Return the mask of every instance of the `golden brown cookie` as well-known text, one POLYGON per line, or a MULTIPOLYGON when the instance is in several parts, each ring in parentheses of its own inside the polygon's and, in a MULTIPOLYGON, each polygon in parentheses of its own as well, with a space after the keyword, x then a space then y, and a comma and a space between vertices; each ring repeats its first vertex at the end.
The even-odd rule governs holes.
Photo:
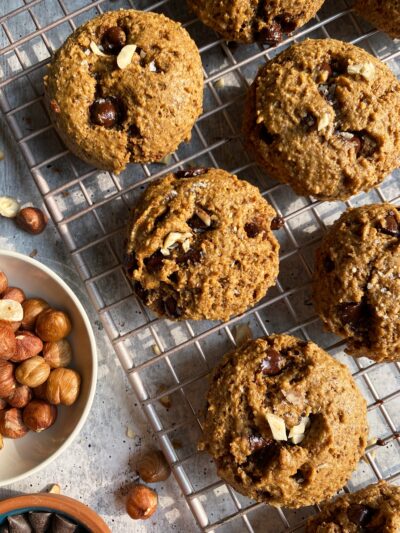
POLYGON ((318 515, 309 519, 306 529, 306 533, 358 533, 362 532, 379 533, 398 533, 400 529, 400 487, 389 485, 384 480, 351 494, 347 494, 324 506, 318 515))
POLYGON ((291 32, 307 23, 318 11, 324 0, 210 0, 188 0, 189 6, 203 22, 221 34, 226 40, 237 41, 247 43, 258 41, 273 45, 279 43, 282 39, 282 34, 291 32))
POLYGON ((274 335, 249 341, 224 357, 212 375, 208 398, 208 406, 200 449, 208 451, 215 460, 219 475, 237 491, 251 498, 276 506, 299 507, 316 503, 329 498, 345 484, 364 452, 368 433, 365 401, 346 367, 334 359, 315 344, 286 335, 274 335))
POLYGON ((400 84, 388 67, 362 49, 350 44, 330 39, 320 40, 309 40, 294 45, 266 64, 259 72, 249 91, 244 121, 244 134, 249 148, 253 150, 259 162, 271 177, 291 185, 297 194, 309 195, 328 200, 347 198, 361 191, 367 191, 382 181, 400 163, 400 84))
POLYGON ((314 300, 316 309, 327 329, 345 338, 347 342, 346 352, 354 356, 366 356, 377 361, 400 361, 400 216, 398 210, 390 204, 373 204, 347 210, 329 230, 317 251, 314 278, 314 300))
POLYGON ((271 224, 276 214, 274 210, 263 198, 256 187, 222 170, 201 168, 182 171, 167 176, 149 187, 137 204, 129 232, 127 250, 128 275, 135 281, 136 292, 149 307, 159 315, 175 319, 198 319, 225 320, 244 311, 262 298, 270 286, 274 284, 278 273, 278 258, 279 246, 271 230, 271 224))
POLYGON ((129 162, 146 163, 159 160, 176 149, 181 142, 190 139, 192 126, 202 110, 203 82, 201 59, 195 44, 181 25, 160 14, 131 10, 116 10, 99 16, 84 24, 73 33, 56 53, 45 78, 46 97, 52 119, 62 139, 71 151, 94 166, 119 173, 129 162))
POLYGON ((368 21, 379 29, 387 33, 394 38, 400 38, 400 0, 356 0, 355 8, 358 13, 368 21))

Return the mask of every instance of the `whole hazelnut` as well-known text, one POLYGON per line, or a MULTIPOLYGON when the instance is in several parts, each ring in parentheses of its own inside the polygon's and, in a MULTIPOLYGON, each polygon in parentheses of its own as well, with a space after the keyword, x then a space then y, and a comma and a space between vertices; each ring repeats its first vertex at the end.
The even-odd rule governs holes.
POLYGON ((66 339, 62 339, 55 342, 49 342, 44 344, 43 351, 43 356, 46 361, 50 366, 52 368, 67 367, 71 363, 72 357, 72 351, 71 347, 69 343, 66 339))
POLYGON ((26 435, 29 430, 26 426, 23 421, 22 414, 20 410, 16 408, 12 408, 0 412, 0 433, 5 437, 13 439, 17 439, 22 437, 26 435))
POLYGON ((137 484, 133 486, 128 495, 126 503, 126 508, 127 512, 132 519, 136 520, 140 519, 145 520, 152 516, 157 509, 158 499, 156 492, 145 485, 137 484))
POLYGON ((49 428, 55 423, 57 416, 57 407, 54 406, 42 400, 33 400, 23 409, 23 420, 26 426, 33 431, 40 432, 49 428))
POLYGON ((162 452, 157 450, 152 450, 139 457, 136 467, 138 473, 141 479, 147 483, 152 483, 166 480, 169 476, 171 472, 170 468, 162 452))
POLYGON ((47 302, 39 298, 32 298, 24 301, 22 305, 23 309, 22 329, 32 331, 35 329, 36 320, 39 314, 44 310, 50 307, 47 302))
POLYGON ((3 294, 3 299, 6 299, 13 300, 21 304, 25 301, 26 297, 24 292, 22 289, 15 287, 8 287, 8 288, 3 294))
POLYGON ((39 386, 32 389, 32 392, 35 399, 47 400, 47 382, 45 382, 39 386))
POLYGON ((47 387, 46 391, 47 399, 51 404, 56 405, 61 404, 69 406, 76 402, 80 392, 81 376, 74 370, 66 368, 57 368, 52 370, 47 381, 47 387))
POLYGON ((42 351, 43 347, 43 342, 37 336, 30 332, 26 331, 18 332, 15 338, 16 338, 17 347, 16 348, 16 352, 12 359, 13 362, 20 362, 30 358, 37 355, 42 351))
POLYGON ((21 209, 16 217, 16 222, 23 230, 27 232, 35 235, 43 232, 47 224, 47 218, 44 214, 39 208, 31 207, 26 207, 21 209))
POLYGON ((41 356, 35 356, 29 359, 28 359, 23 362, 16 368, 15 375, 16 378, 19 383, 26 385, 32 388, 37 387, 43 383, 48 379, 50 372, 50 366, 46 362, 41 356))
POLYGON ((50 308, 41 312, 36 321, 36 333, 43 341, 50 342, 55 342, 68 336, 72 329, 71 322, 67 314, 61 311, 50 308))
POLYGON ((14 375, 14 365, 8 361, 0 360, 0 397, 4 399, 8 398, 12 394, 15 389, 17 384, 14 375))
POLYGON ((12 407, 21 408, 25 407, 32 399, 32 391, 28 386, 24 385, 17 385, 13 392, 7 399, 8 404, 12 407))
POLYGON ((0 324, 0 359, 4 360, 8 360, 16 354, 17 342, 12 328, 8 323, 0 324))
POLYGON ((8 286, 8 279, 6 275, 3 271, 0 271, 0 295, 1 295, 7 290, 8 286))

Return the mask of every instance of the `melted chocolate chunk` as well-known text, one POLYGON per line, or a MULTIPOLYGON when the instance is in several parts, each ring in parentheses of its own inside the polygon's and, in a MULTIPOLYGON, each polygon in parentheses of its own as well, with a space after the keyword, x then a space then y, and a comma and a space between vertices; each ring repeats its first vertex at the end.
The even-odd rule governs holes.
POLYGON ((244 229, 246 233, 249 238, 255 238, 260 232, 262 228, 257 224, 253 222, 249 222, 244 225, 244 229))
POLYGON ((276 441, 269 441, 267 445, 253 452, 247 459, 247 465, 251 464, 255 466, 259 470, 264 471, 268 466, 268 465, 278 453, 280 446, 276 441))
POLYGON ((280 373, 285 363, 285 359, 279 352, 272 348, 268 348, 265 358, 261 362, 261 371, 263 375, 268 376, 272 376, 276 375, 280 373))
POLYGON ((118 99, 114 97, 107 97, 105 98, 96 98, 95 100, 89 109, 91 122, 109 129, 119 124, 122 120, 122 107, 118 99))
POLYGON ((172 318, 178 318, 181 314, 181 310, 178 308, 176 299, 172 296, 170 296, 165 300, 164 305, 165 311, 167 315, 168 316, 172 318))
POLYGON ((283 217, 281 216, 277 216, 273 218, 271 222, 271 229, 274 230, 278 230, 282 228, 284 226, 285 222, 283 217))
POLYGON ((258 32, 257 39, 262 42, 271 46, 275 46, 283 40, 282 29, 279 23, 274 21, 269 24, 269 26, 264 28, 258 32))
POLYGON ((106 30, 102 37, 101 42, 105 53, 108 54, 117 55, 122 48, 126 42, 126 35, 124 31, 119 26, 114 26, 106 30))
POLYGON ((376 512, 376 510, 366 505, 360 504, 351 504, 347 510, 347 515, 350 521, 355 524, 363 527, 368 525, 371 521, 373 517, 376 512))
POLYGON ((336 77, 340 75, 347 74, 348 63, 346 59, 340 58, 336 57, 338 58, 333 58, 331 61, 330 66, 332 70, 332 76, 336 77))
POLYGON ((380 232, 387 235, 395 237, 400 237, 399 225, 395 216, 395 213, 391 210, 386 217, 385 220, 384 225, 382 225, 379 229, 380 232))
POLYGON ((289 33, 293 32, 296 28, 297 26, 296 22, 291 16, 286 14, 283 14, 276 17, 275 20, 279 25, 284 33, 289 33))
POLYGON ((179 276, 178 271, 176 271, 172 273, 168 276, 168 279, 172 281, 172 283, 173 283, 177 284, 179 281, 179 276))
POLYGON ((201 250, 195 249, 190 249, 189 251, 184 253, 180 255, 176 258, 176 262, 179 264, 183 264, 191 262, 192 263, 199 263, 202 257, 202 253, 201 250))
POLYGON ((161 270, 163 263, 164 257, 162 253, 158 250, 149 257, 148 257, 144 259, 144 263, 147 269, 150 274, 153 274, 161 270))
POLYGON ((188 169, 175 172, 175 177, 178 179, 186 178, 190 178, 206 174, 209 170, 208 168, 200 167, 198 168, 190 168, 188 169))
POLYGON ((340 319, 344 326, 349 325, 353 330, 357 329, 367 320, 369 313, 369 308, 365 303, 361 302, 358 303, 354 302, 347 302, 338 305, 338 311, 340 319))
POLYGON ((271 145, 278 137, 278 135, 270 133, 264 123, 260 126, 258 134, 261 140, 268 145, 271 145))
POLYGON ((248 437, 250 448, 252 452, 252 453, 270 445, 273 441, 270 439, 265 439, 261 434, 257 433, 253 433, 248 437))

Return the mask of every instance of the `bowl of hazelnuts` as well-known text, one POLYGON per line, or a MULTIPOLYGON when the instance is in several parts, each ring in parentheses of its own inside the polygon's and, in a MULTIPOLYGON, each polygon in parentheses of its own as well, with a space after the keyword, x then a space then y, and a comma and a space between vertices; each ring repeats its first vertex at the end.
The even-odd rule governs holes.
POLYGON ((64 451, 78 434, 86 420, 94 397, 97 377, 97 359, 94 335, 87 315, 78 298, 59 276, 38 261, 17 253, 1 250, 0 255, 0 486, 14 482, 32 474, 46 465, 64 451))

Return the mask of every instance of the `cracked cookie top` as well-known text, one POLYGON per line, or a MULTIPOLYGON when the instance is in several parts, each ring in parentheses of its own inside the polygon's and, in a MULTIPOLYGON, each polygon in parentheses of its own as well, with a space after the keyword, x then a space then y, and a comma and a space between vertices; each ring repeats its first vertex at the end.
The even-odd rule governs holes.
POLYGON ((271 177, 290 184, 297 194, 309 195, 328 200, 347 198, 361 191, 366 191, 380 183, 400 163, 400 83, 387 66, 363 50, 350 44, 330 39, 320 40, 308 40, 291 47, 266 64, 259 72, 249 91, 244 122, 244 132, 248 146, 254 151, 258 160, 271 177))
POLYGON ((131 10, 116 10, 99 16, 89 21, 75 31, 56 53, 45 78, 46 95, 51 116, 64 143, 78 156, 97 167, 118 173, 130 162, 145 163, 159 160, 176 149, 181 141, 190 139, 192 126, 202 110, 203 82, 201 59, 195 44, 181 25, 160 14, 131 10))
POLYGON ((366 356, 377 361, 395 361, 400 359, 400 215, 396 207, 390 204, 374 204, 347 210, 329 230, 317 251, 314 278, 314 300, 316 309, 328 330, 345 338, 347 342, 347 353, 356 356, 366 356))
POLYGON ((134 210, 128 237, 126 264, 128 275, 135 283, 136 292, 143 302, 159 315, 174 319, 195 319, 226 320, 233 315, 241 313, 261 299, 277 277, 279 245, 270 228, 280 227, 281 220, 270 205, 265 201, 256 187, 222 170, 199 168, 176 172, 149 186, 134 210))
POLYGON ((347 368, 314 344, 286 335, 274 335, 249 341, 225 356, 213 372, 207 399, 207 411, 199 448, 209 452, 215 460, 219 475, 239 492, 253 499, 277 506, 298 507, 317 503, 330 497, 345 484, 364 452, 368 433, 366 403, 347 368))
POLYGON ((383 480, 376 484, 370 485, 363 489, 354 493, 344 495, 334 501, 323 506, 321 512, 316 516, 309 519, 306 528, 306 533, 338 533, 342 532, 353 533, 367 532, 372 533, 398 533, 400 529, 400 487, 390 485, 383 480))
POLYGON ((281 41, 284 33, 289 33, 302 26, 312 18, 323 4, 323 0, 224 0, 217 2, 213 0, 188 0, 188 4, 204 23, 220 33, 225 39, 247 43, 257 41, 272 45, 275 45, 281 41))

